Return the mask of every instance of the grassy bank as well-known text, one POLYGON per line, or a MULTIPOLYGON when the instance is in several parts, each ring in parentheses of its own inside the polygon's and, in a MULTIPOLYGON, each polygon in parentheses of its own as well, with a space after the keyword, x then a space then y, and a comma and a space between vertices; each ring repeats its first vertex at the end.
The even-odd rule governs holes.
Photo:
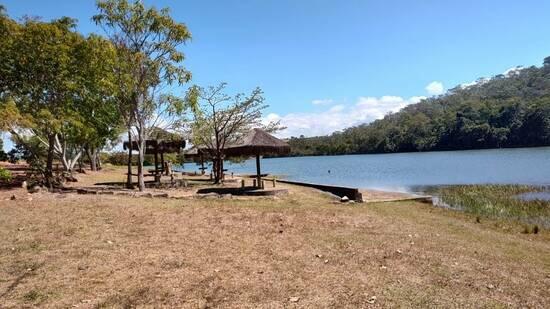
POLYGON ((461 185, 457 186, 450 186, 437 189, 435 193, 445 205, 451 208, 458 209, 482 217, 520 222, 526 225, 526 231, 536 232, 537 228, 550 228, 550 202, 538 200, 526 201, 518 199, 516 196, 523 193, 544 191, 545 187, 539 187, 520 185, 461 185))
MULTIPOLYGON (((63 308, 132 308, 136 307, 197 308, 387 308, 428 307, 453 308, 546 307, 550 300, 550 233, 544 229, 536 235, 519 233, 521 226, 505 229, 496 226, 489 219, 477 224, 470 215, 415 202, 342 204, 312 189, 289 186, 290 194, 279 198, 188 199, 184 200, 137 198, 109 195, 89 195, 37 193, 29 196, 24 191, 0 191, 0 308, 40 307, 63 308)), ((121 178, 121 172, 105 170, 101 173, 87 173, 78 183, 82 185, 121 178)))

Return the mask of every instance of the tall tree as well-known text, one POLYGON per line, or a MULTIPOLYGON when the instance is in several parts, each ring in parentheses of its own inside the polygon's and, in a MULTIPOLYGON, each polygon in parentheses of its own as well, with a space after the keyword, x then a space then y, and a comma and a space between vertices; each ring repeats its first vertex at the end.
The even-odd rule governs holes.
POLYGON ((78 46, 76 58, 80 64, 78 68, 78 81, 77 98, 78 102, 77 111, 82 117, 82 128, 77 136, 77 142, 86 154, 90 163, 90 167, 93 172, 99 168, 99 154, 103 147, 111 141, 116 141, 121 131, 122 119, 117 102, 117 91, 115 75, 116 51, 110 41, 96 35, 91 35, 78 46))
MULTIPOLYGON (((122 59, 120 72, 124 72, 123 77, 125 83, 120 83, 121 87, 126 87, 128 92, 125 97, 120 103, 129 108, 128 119, 133 122, 138 146, 138 181, 140 190, 144 190, 143 164, 145 148, 145 142, 152 128, 151 125, 163 110, 171 114, 181 112, 182 101, 170 99, 162 95, 172 84, 181 85, 189 81, 192 74, 183 67, 184 54, 177 48, 192 38, 185 24, 176 22, 170 17, 169 9, 165 8, 160 10, 150 7, 145 7, 142 1, 112 0, 101 0, 96 3, 100 13, 92 17, 94 21, 103 28, 113 43, 117 48, 122 59)), ((134 131, 129 127, 129 138, 134 131)))
MULTIPOLYGON (((66 171, 70 172, 86 147, 91 144, 100 149, 108 139, 114 138, 114 132, 119 122, 119 115, 114 107, 112 90, 114 50, 110 42, 95 35, 86 38, 74 31, 75 21, 69 18, 63 18, 47 22, 34 19, 26 19, 21 23, 17 23, 4 14, 0 14, 0 28, 3 38, 0 43, 0 114, 7 115, 0 122, 0 126, 11 133, 17 144, 26 147, 29 152, 38 149, 29 143, 29 136, 33 136, 32 141, 40 141, 47 149, 44 172, 47 184, 51 184, 53 177, 53 160, 58 157, 66 171)), ((35 153, 35 162, 41 162, 39 155, 35 153)))
POLYGON ((73 120, 70 106, 73 102, 72 92, 75 86, 73 53, 75 45, 83 38, 73 31, 75 23, 71 18, 63 18, 49 22, 27 19, 21 25, 15 24, 3 16, 3 31, 9 31, 9 37, 7 45, 0 55, 0 63, 6 63, 0 67, 2 77, 0 81, 1 97, 11 97, 17 108, 32 125, 28 127, 34 135, 43 139, 48 148, 45 171, 46 183, 52 186, 53 174, 53 163, 55 152, 56 135, 60 133, 63 127, 73 120))

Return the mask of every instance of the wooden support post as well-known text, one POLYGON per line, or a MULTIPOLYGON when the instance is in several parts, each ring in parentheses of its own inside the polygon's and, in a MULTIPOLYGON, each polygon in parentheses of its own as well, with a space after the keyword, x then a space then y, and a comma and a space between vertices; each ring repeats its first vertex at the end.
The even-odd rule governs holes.
POLYGON ((273 186, 275 189, 276 185, 276 179, 274 178, 272 180, 273 186))
POLYGON ((260 156, 258 153, 256 156, 256 164, 257 176, 257 180, 258 186, 261 186, 261 173, 260 160, 260 156))
POLYGON ((243 178, 241 181, 241 188, 244 188, 245 186, 245 181, 243 178))
MULTIPOLYGON (((155 179, 156 181, 156 176, 158 173, 158 145, 157 141, 155 141, 155 145, 154 152, 155 152, 154 156, 155 172, 154 170, 155 175, 155 179)), ((145 154, 145 149, 144 152, 145 154)))
POLYGON ((165 166, 164 156, 164 152, 162 151, 160 152, 161 158, 161 168, 162 170, 161 175, 164 174, 168 175, 167 174, 167 170, 165 166))
POLYGON ((256 187, 257 180, 255 179, 253 179, 253 187, 256 187))

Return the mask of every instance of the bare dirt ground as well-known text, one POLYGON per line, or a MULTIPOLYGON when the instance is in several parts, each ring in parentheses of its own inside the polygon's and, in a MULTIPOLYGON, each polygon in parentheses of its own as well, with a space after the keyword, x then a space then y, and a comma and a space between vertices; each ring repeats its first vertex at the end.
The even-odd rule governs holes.
MULTIPOLYGON (((544 230, 538 234, 522 234, 519 226, 484 220, 478 223, 468 215, 413 202, 357 204, 338 204, 328 196, 311 189, 292 187, 291 194, 282 198, 206 199, 181 200, 137 198, 119 196, 36 193, 31 196, 21 190, 0 191, 0 308, 47 307, 109 308, 113 307, 254 308, 292 308, 473 307, 521 307, 544 308, 550 306, 550 233, 544 230), (16 200, 9 199, 15 193, 16 200)), ((81 176, 80 185, 106 179, 107 172, 81 176)))

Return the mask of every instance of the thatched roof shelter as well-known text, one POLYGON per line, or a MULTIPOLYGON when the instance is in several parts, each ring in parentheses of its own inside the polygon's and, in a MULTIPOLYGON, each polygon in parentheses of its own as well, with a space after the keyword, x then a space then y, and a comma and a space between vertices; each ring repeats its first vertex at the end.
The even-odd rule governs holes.
MULTIPOLYGON (((168 153, 178 153, 184 148, 186 144, 185 140, 172 140, 168 141, 160 140, 154 140, 148 139, 146 142, 145 154, 168 153)), ((138 145, 136 141, 132 141, 132 150, 138 151, 138 145)), ((126 140, 123 144, 124 151, 129 148, 129 144, 126 140)))
POLYGON ((250 132, 234 143, 225 147, 224 152, 225 156, 251 156, 273 154, 287 154, 290 152, 290 148, 289 144, 271 135, 263 130, 258 128, 253 128, 250 132))
POLYGON ((260 155, 273 154, 287 154, 290 152, 290 148, 289 144, 271 135, 263 130, 258 128, 255 128, 236 142, 228 146, 224 150, 224 154, 229 157, 234 156, 256 156, 256 165, 258 186, 262 188, 260 161, 260 155))
MULTIPOLYGON (((164 163, 164 153, 180 153, 185 148, 186 142, 182 137, 175 133, 169 132, 157 127, 152 129, 150 136, 150 138, 145 141, 145 146, 144 153, 148 155, 154 155, 154 162, 155 168, 154 172, 156 180, 160 182, 160 174, 164 173, 169 174, 170 167, 164 163), (159 167, 158 156, 160 153, 160 169, 159 167)), ((132 141, 131 146, 131 151, 138 151, 139 149, 137 141, 132 141)), ((123 149, 128 150, 131 144, 127 141, 123 143, 123 149)))

